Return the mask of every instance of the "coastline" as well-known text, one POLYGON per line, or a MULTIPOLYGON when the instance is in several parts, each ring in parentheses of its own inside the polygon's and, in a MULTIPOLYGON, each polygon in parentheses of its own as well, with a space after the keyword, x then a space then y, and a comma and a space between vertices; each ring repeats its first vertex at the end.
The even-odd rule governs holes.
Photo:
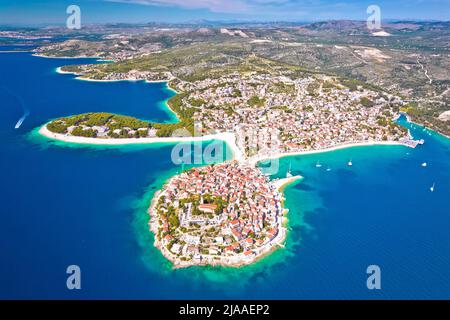
POLYGON ((62 70, 62 67, 57 67, 55 70, 56 73, 61 74, 69 74, 78 75, 77 73, 65 71, 62 70))
POLYGON ((219 140, 225 142, 229 146, 233 153, 233 158, 241 163, 244 159, 243 154, 237 146, 235 136, 233 133, 223 133, 198 137, 157 137, 143 138, 107 139, 83 137, 53 133, 47 129, 47 124, 46 124, 39 128, 38 133, 43 136, 50 139, 71 143, 93 145, 116 145, 139 144, 173 143, 194 142, 202 142, 215 140, 219 140))
MULTIPOLYGON (((247 260, 243 259, 229 263, 219 261, 212 263, 207 262, 195 263, 191 261, 181 261, 165 247, 157 237, 158 229, 157 221, 158 217, 155 211, 155 207, 161 196, 164 196, 164 186, 171 180, 169 179, 160 190, 156 191, 154 194, 147 212, 150 217, 148 224, 150 230, 154 235, 154 245, 166 259, 170 261, 173 269, 178 269, 199 266, 206 266, 232 268, 238 268, 251 265, 269 255, 277 249, 284 248, 284 244, 283 244, 287 237, 287 229, 285 225, 288 221, 286 217, 289 210, 283 207, 279 228, 279 233, 271 242, 266 245, 252 258, 247 260)), ((276 180, 270 182, 279 192, 283 194, 286 187, 291 184, 304 178, 299 175, 276 180)))
MULTIPOLYGON (((75 79, 78 80, 94 82, 114 82, 127 81, 131 82, 144 81, 147 83, 167 83, 167 87, 171 90, 176 94, 179 94, 176 90, 170 87, 169 82, 172 79, 164 80, 156 80, 152 81, 148 80, 128 79, 112 80, 101 80, 86 78, 81 74, 74 72, 61 71, 62 67, 58 67, 56 70, 57 73, 64 74, 72 74, 76 75, 75 79)), ((87 58, 100 59, 97 61, 106 62, 114 62, 114 60, 106 59, 103 57, 77 56, 73 57, 54 57, 42 55, 34 52, 33 56, 45 58, 62 59, 76 59, 87 58)), ((412 121, 410 116, 405 112, 400 112, 397 119, 403 114, 409 122, 432 131, 444 137, 445 138, 450 139, 450 137, 425 125, 412 121)), ((400 145, 403 143, 397 143, 393 141, 385 143, 381 142, 367 143, 364 142, 357 145, 366 145, 394 145, 398 144, 400 145)), ((317 151, 321 152, 325 152, 337 150, 338 149, 332 149, 336 147, 333 147, 322 149, 317 151)), ((170 108, 166 100, 166 105, 169 109, 176 117, 179 121, 178 115, 170 108)), ((277 156, 273 157, 271 156, 257 161, 272 159, 281 157, 277 156)), ((285 156, 297 155, 301 155, 305 153, 295 153, 286 154, 285 156)), ((336 148, 341 148, 337 145, 336 148)), ((31 51, 25 51, 28 52, 33 52, 31 51)))
POLYGON ((47 129, 47 123, 38 129, 38 133, 43 136, 50 139, 71 143, 79 144, 104 145, 116 145, 139 144, 172 143, 195 142, 202 142, 214 140, 219 140, 224 142, 229 146, 233 153, 233 159, 242 162, 246 162, 255 167, 259 162, 274 159, 280 159, 285 157, 307 155, 312 154, 325 153, 348 148, 379 145, 413 147, 404 143, 395 141, 385 141, 357 142, 347 143, 332 147, 314 150, 310 150, 282 153, 278 153, 271 155, 254 157, 246 159, 236 143, 236 139, 235 134, 230 132, 207 135, 203 136, 185 137, 159 137, 141 138, 107 139, 83 137, 53 133, 47 129))
MULTIPOLYGON (((277 153, 272 155, 258 156, 246 159, 239 148, 236 143, 236 136, 232 133, 224 133, 199 137, 183 137, 179 138, 175 137, 159 138, 144 138, 136 139, 132 138, 120 139, 105 139, 78 137, 52 133, 44 125, 39 131, 39 133, 49 138, 72 143, 88 144, 107 145, 114 145, 160 143, 168 143, 191 142, 211 140, 220 140, 226 142, 233 152, 234 158, 240 162, 247 161, 250 165, 255 166, 261 161, 273 159, 280 159, 286 157, 322 153, 329 152, 341 149, 362 146, 385 145, 401 145, 411 147, 405 143, 394 141, 380 141, 358 142, 352 142, 321 149, 300 151, 281 153, 277 153), (222 136, 227 134, 227 138, 222 136)), ((159 83, 166 82, 168 90, 172 90, 175 94, 179 94, 175 89, 171 88, 168 81, 154 81, 130 79, 112 80, 100 80, 85 78, 74 72, 69 72, 61 70, 62 67, 57 67, 56 72, 62 74, 73 74, 77 76, 75 79, 83 81, 98 82, 114 82, 127 81, 131 82, 144 81, 148 83, 157 82, 159 83)), ((179 120, 178 115, 170 107, 166 100, 165 105, 175 116, 179 120)), ((408 122, 410 122, 409 116, 406 115, 408 122)))
MULTIPOLYGON (((143 81, 147 83, 167 83, 172 79, 164 80, 148 80, 131 78, 125 79, 110 80, 98 79, 93 79, 84 77, 82 73, 73 72, 69 71, 64 71, 61 69, 65 66, 60 66, 55 69, 56 72, 60 74, 72 74, 76 76, 76 80, 86 81, 91 82, 102 82, 106 83, 111 82, 136 82, 143 81)), ((112 60, 107 60, 99 58, 93 58, 96 59, 100 59, 96 61, 103 62, 115 62, 112 60)), ((166 86, 171 90, 172 90, 177 93, 174 89, 169 86, 166 86)), ((92 58, 90 57, 79 57, 82 58, 92 58)))
MULTIPOLYGON (((39 57, 39 58, 56 59, 104 59, 104 57, 94 56, 75 56, 71 57, 65 56, 58 57, 54 56, 48 56, 41 54, 37 53, 33 53, 32 56, 39 57)), ((33 51, 28 51, 31 52, 35 52, 33 51)))
POLYGON ((32 51, 20 50, 10 50, 4 51, 0 50, 0 53, 27 53, 32 51))
MULTIPOLYGON (((279 232, 277 236, 258 251, 252 259, 236 259, 234 262, 231 256, 228 261, 223 261, 198 263, 192 263, 192 261, 181 261, 169 251, 157 238, 157 215, 155 212, 155 207, 159 199, 164 193, 164 188, 155 192, 147 212, 151 216, 148 223, 150 231, 154 234, 154 245, 163 255, 167 259, 172 263, 174 269, 195 266, 200 266, 204 265, 230 267, 240 267, 252 264, 273 252, 277 249, 284 247, 283 243, 287 236, 287 229, 285 225, 288 219, 284 216, 290 211, 282 206, 282 208, 279 225, 279 232)), ((48 138, 71 143, 84 144, 118 145, 131 144, 171 143, 220 140, 225 142, 233 150, 233 158, 239 162, 244 162, 245 158, 241 151, 236 144, 236 138, 234 133, 226 133, 210 135, 199 137, 178 137, 152 138, 106 139, 79 137, 60 134, 49 132, 46 124, 39 129, 38 133, 48 138)), ((282 194, 284 189, 288 185, 302 178, 298 176, 286 178, 269 182, 282 194)), ((114 82, 125 81, 136 82, 141 80, 132 79, 110 80, 97 80, 85 78, 74 72, 64 72, 60 66, 55 71, 60 74, 75 74, 77 80, 96 82, 114 82)), ((143 80, 147 83, 156 82, 166 82, 167 88, 177 94, 178 92, 169 86, 167 81, 153 81, 143 80)), ((166 101, 166 106, 178 117, 166 101)))
MULTIPOLYGON (((246 159, 237 145, 234 133, 226 133, 210 135, 199 137, 168 137, 113 139, 90 138, 51 133, 45 125, 39 129, 39 133, 49 138, 71 143, 86 144, 114 145, 137 144, 168 143, 193 142, 200 141, 220 140, 225 142, 232 149, 234 158, 240 162, 246 162, 255 167, 262 160, 329 152, 341 149, 362 146, 385 145, 392 145, 413 147, 405 143, 394 141, 386 141, 350 142, 322 149, 291 152, 282 152, 271 155, 254 157, 246 159)), ((158 233, 157 222, 158 216, 155 210, 156 205, 161 196, 165 194, 164 187, 160 190, 155 192, 147 212, 151 216, 148 223, 150 230, 154 235, 154 245, 161 253, 165 258, 171 262, 174 269, 195 266, 218 266, 236 268, 252 264, 270 254, 278 248, 284 248, 283 244, 287 236, 287 231, 286 224, 288 220, 285 216, 290 211, 282 205, 282 212, 280 216, 279 228, 279 232, 277 236, 263 247, 250 259, 244 259, 240 257, 233 257, 223 260, 216 261, 206 260, 198 262, 180 260, 166 248, 162 241, 158 240, 158 233)), ((168 84, 168 81, 152 81, 136 79, 104 80, 100 80, 85 78, 76 73, 62 71, 60 66, 56 72, 63 74, 75 74, 77 80, 96 82, 115 82, 126 81, 133 82, 144 81, 148 83, 157 82, 164 82, 168 84)), ((298 176, 272 181, 270 182, 281 194, 286 186, 302 178, 298 176)), ((166 86, 177 94, 177 92, 168 85, 166 86)), ((166 100, 166 106, 173 112, 172 108, 171 110, 166 100)))
POLYGON ((428 130, 432 131, 438 135, 439 135, 445 138, 450 139, 450 136, 448 136, 438 131, 433 129, 434 128, 427 127, 427 126, 416 122, 412 120, 410 114, 409 116, 406 112, 402 112, 402 113, 406 118, 407 122, 411 123, 415 125, 425 129, 428 130))
POLYGON ((277 153, 272 155, 255 157, 249 159, 249 162, 253 165, 257 165, 259 162, 274 159, 280 159, 285 157, 305 155, 314 154, 325 153, 348 148, 367 146, 385 145, 398 146, 403 146, 413 148, 413 147, 401 142, 393 141, 371 141, 369 142, 356 142, 346 143, 339 145, 325 148, 321 149, 300 151, 281 153, 277 153))
POLYGON ((113 82, 119 82, 123 81, 136 82, 140 80, 131 80, 127 79, 119 80, 101 80, 86 78, 82 77, 82 74, 75 72, 67 71, 63 71, 62 68, 64 66, 60 66, 55 69, 56 73, 61 74, 70 74, 76 76, 75 79, 78 80, 92 82, 106 82, 104 83, 113 82))
POLYGON ((296 181, 303 179, 303 177, 299 175, 294 176, 272 181, 271 183, 273 184, 278 191, 283 192, 284 189, 289 185, 295 182, 296 181))
MULTIPOLYGON (((82 76, 82 74, 74 72, 67 71, 63 71, 62 66, 55 68, 55 72, 59 74, 70 74, 75 76, 75 80, 85 81, 92 82, 97 82, 101 83, 102 82, 106 83, 121 82, 135 82, 144 81, 144 82, 149 84, 154 83, 165 83, 168 90, 172 91, 175 95, 179 93, 175 89, 171 87, 170 88, 169 81, 167 80, 145 80, 131 79, 109 80, 102 80, 86 78, 82 76)), ((168 99, 164 102, 165 106, 175 117, 177 121, 181 121, 180 120, 177 113, 172 109, 168 103, 168 99)), ((100 61, 113 61, 111 60, 97 60, 100 61)))

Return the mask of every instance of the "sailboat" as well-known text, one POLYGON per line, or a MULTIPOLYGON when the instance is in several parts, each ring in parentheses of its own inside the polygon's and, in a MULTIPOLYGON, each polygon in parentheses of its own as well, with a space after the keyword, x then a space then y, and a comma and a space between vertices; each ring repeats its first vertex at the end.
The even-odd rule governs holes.
POLYGON ((352 160, 350 159, 349 163, 348 161, 348 166, 352 166, 353 164, 352 165, 352 160))
POLYGON ((291 161, 289 164, 289 168, 286 174, 287 179, 288 178, 292 177, 291 168, 291 161))
POLYGON ((314 165, 318 168, 322 167, 322 164, 321 166, 320 161, 317 161, 316 165, 314 165))
POLYGON ((181 168, 181 172, 179 173, 183 173, 185 170, 185 163, 183 162, 180 164, 182 165, 181 168))
POLYGON ((434 192, 435 184, 434 182, 433 184, 430 188, 430 191, 433 192, 434 192))

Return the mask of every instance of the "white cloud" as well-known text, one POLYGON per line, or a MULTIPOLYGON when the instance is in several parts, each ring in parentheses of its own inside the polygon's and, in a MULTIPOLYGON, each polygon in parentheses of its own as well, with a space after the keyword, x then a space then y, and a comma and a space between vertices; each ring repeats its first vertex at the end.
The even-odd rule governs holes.
POLYGON ((125 3, 131 3, 145 5, 168 6, 173 6, 190 9, 207 9, 213 12, 230 13, 234 13, 242 11, 248 11, 250 8, 245 1, 241 0, 108 0, 106 1, 125 3))
POLYGON ((106 0, 111 2, 130 3, 145 5, 166 6, 174 6, 189 9, 207 9, 212 12, 229 13, 255 13, 267 10, 269 10, 275 6, 280 6, 288 4, 292 2, 292 0, 106 0))

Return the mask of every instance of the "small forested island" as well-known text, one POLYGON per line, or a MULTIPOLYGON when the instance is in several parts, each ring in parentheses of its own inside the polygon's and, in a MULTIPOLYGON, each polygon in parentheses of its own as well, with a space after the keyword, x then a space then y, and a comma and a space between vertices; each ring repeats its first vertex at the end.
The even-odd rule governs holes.
MULTIPOLYGON (((178 120, 176 123, 153 123, 145 121, 129 116, 103 112, 93 112, 65 117, 56 119, 45 125, 41 133, 45 135, 45 129, 54 134, 61 134, 67 136, 94 138, 115 139, 145 138, 158 137, 178 137, 177 130, 183 129, 183 135, 194 136, 194 122, 193 117, 195 109, 184 106, 183 100, 188 96, 184 93, 173 95, 167 102, 167 106, 171 111, 175 113, 178 120)), ((171 82, 168 87, 172 87, 171 82)))
POLYGON ((218 265, 236 267, 249 264, 283 244, 286 232, 284 225, 286 209, 282 205, 283 197, 279 187, 300 178, 292 176, 286 179, 271 181, 257 168, 232 161, 221 164, 192 169, 170 179, 163 188, 153 199, 149 212, 151 216, 150 226, 155 235, 155 246, 160 249, 164 256, 172 262, 175 268, 186 267, 194 265, 218 265))
POLYGON ((149 122, 143 121, 132 117, 113 114, 111 113, 87 113, 68 117, 59 118, 47 124, 46 126, 49 131, 59 134, 67 134, 80 137, 103 138, 139 138, 156 136, 157 129, 149 122))
POLYGON ((46 130, 54 134, 60 134, 70 136, 92 138, 115 139, 147 138, 154 137, 168 137, 173 136, 175 130, 181 128, 187 128, 186 130, 192 129, 190 124, 186 121, 182 121, 173 124, 169 123, 167 124, 153 123, 145 121, 129 116, 120 115, 109 113, 100 112, 98 113, 88 113, 66 117, 59 118, 52 121, 45 125, 46 130))

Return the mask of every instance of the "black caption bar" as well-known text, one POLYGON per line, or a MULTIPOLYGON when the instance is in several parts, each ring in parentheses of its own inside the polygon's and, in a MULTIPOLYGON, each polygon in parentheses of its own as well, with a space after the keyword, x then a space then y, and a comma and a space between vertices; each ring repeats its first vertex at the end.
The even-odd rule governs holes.
POLYGON ((59 319, 64 319, 66 315, 72 317, 84 317, 95 315, 121 317, 128 319, 133 314, 137 313, 144 314, 146 319, 230 319, 300 319, 313 312, 314 317, 324 314, 330 314, 334 317, 339 314, 347 315, 354 314, 359 315, 363 320, 367 315, 385 317, 393 309, 397 309, 404 316, 411 314, 418 315, 423 312, 424 316, 431 311, 435 312, 448 310, 449 301, 283 301, 277 300, 245 301, 241 300, 229 301, 216 300, 194 301, 167 300, 159 301, 107 301, 103 300, 97 301, 47 301, 1 301, 0 306, 3 312, 10 311, 17 315, 23 312, 28 314, 31 310, 35 314, 41 313, 45 315, 57 315, 59 319))

